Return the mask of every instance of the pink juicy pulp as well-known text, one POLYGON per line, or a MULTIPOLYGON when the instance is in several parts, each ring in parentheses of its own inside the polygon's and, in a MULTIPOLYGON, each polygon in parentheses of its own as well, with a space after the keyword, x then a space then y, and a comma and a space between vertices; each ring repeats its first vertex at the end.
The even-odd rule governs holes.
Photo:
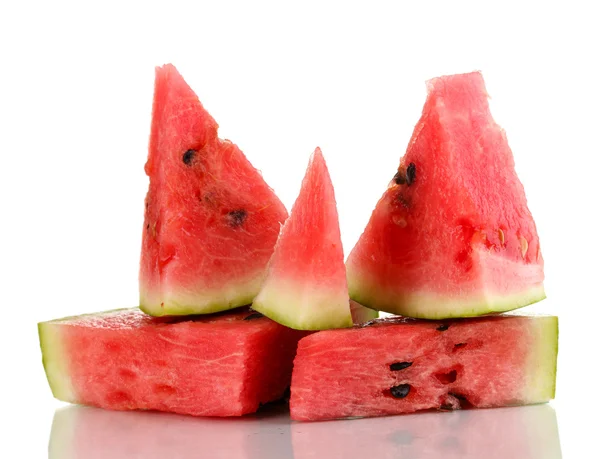
POLYGON ((236 145, 217 136, 218 125, 203 107, 197 96, 171 64, 157 69, 148 160, 145 169, 150 181, 146 202, 140 272, 140 283, 143 290, 160 291, 162 287, 180 287, 217 289, 227 282, 249 279, 264 271, 278 236, 281 224, 288 217, 285 207, 236 145), (184 163, 183 156, 189 150, 196 150, 189 164, 184 163), (241 222, 230 215, 237 211, 243 211, 241 222))
MULTIPOLYGON (((476 283, 482 276, 481 266, 473 260, 474 248, 482 248, 506 259, 521 263, 543 265, 535 223, 527 205, 524 189, 515 172, 513 156, 502 128, 495 123, 490 113, 484 81, 479 72, 438 78, 428 82, 428 98, 399 169, 405 170, 412 162, 416 168, 416 177, 411 186, 391 184, 378 203, 363 234, 349 256, 348 268, 372 279, 383 289, 398 292, 423 291, 433 293, 468 292, 481 287, 476 283), (527 241, 528 247, 523 257, 521 237, 527 241)), ((531 279, 496 278, 498 285, 488 285, 492 291, 496 288, 499 293, 506 293, 507 288, 518 292, 531 286, 531 279)), ((534 283, 543 282, 542 270, 534 283)))
POLYGON ((269 275, 279 279, 292 281, 294 285, 307 285, 311 288, 319 287, 338 292, 347 297, 347 285, 342 244, 333 185, 321 150, 317 148, 312 156, 298 196, 289 217, 282 230, 269 266, 269 275))
POLYGON ((436 322, 396 318, 375 321, 376 325, 350 329, 321 331, 301 340, 294 363, 290 405, 292 420, 318 420, 360 416, 380 416, 446 407, 454 409, 466 404, 476 407, 492 407, 522 403, 527 359, 533 339, 528 326, 532 318, 501 316, 471 320, 436 322), (401 399, 392 396, 389 389, 400 384, 410 384, 410 391, 406 397, 401 399), (390 365, 398 362, 412 362, 411 366, 398 371, 391 371, 390 365), (450 325, 444 332, 437 329, 443 324, 450 325))
POLYGON ((63 344, 69 364, 71 381, 79 403, 115 410, 148 409, 195 415, 218 416, 237 416, 256 411, 259 405, 280 398, 290 383, 292 364, 298 340, 306 334, 288 329, 266 318, 242 320, 252 312, 245 311, 190 319, 170 319, 152 318, 134 309, 95 319, 60 324, 63 344))

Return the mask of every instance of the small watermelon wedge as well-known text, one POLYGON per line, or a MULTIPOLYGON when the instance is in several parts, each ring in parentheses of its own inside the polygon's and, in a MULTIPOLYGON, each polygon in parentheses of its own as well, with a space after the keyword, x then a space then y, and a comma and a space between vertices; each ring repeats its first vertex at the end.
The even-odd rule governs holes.
POLYGON ((516 174, 513 156, 503 129, 495 123, 489 109, 488 98, 482 74, 475 73, 439 77, 428 82, 428 95, 421 118, 415 128, 407 150, 393 179, 377 205, 362 235, 348 257, 347 266, 350 297, 367 307, 405 316, 431 319, 474 316, 514 309, 545 299, 543 263, 536 226, 528 207, 523 187, 516 174))
POLYGON ((44 366, 50 387, 55 397, 62 401, 116 410, 155 410, 202 416, 238 416, 256 411, 260 404, 281 398, 290 383, 292 364, 298 341, 305 333, 286 328, 246 308, 218 314, 189 317, 150 317, 136 308, 72 317, 40 323, 38 327, 44 366))
POLYGON ((290 405, 292 419, 304 421, 391 415, 434 409, 445 411, 466 408, 479 408, 542 403, 554 399, 558 342, 558 319, 553 316, 523 316, 507 314, 480 318, 434 321, 397 317, 378 319, 350 329, 320 331, 300 340, 293 370, 290 405))
POLYGON ((155 88, 148 159, 145 168, 150 181, 146 201, 140 268, 140 309, 155 316, 210 313, 250 304, 260 288, 282 224, 288 216, 285 207, 236 145, 217 136, 218 126, 174 66, 166 65, 156 69, 155 88))
POLYGON ((352 326, 353 322, 350 309, 343 252, 334 191, 330 176, 321 150, 317 148, 312 155, 297 199, 289 217, 283 227, 272 257, 270 261, 266 280, 260 292, 253 302, 252 308, 280 323, 295 329, 314 330, 352 326))

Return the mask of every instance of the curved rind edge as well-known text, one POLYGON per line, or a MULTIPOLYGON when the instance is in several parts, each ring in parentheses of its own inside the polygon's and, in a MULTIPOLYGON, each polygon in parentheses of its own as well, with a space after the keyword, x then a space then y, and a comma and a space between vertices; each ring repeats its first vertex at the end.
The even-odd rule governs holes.
POLYGON ((147 314, 155 317, 168 316, 177 316, 203 314, 209 314, 228 310, 251 304, 258 293, 264 278, 264 272, 261 275, 235 285, 230 284, 226 290, 216 291, 201 290, 202 294, 195 294, 163 295, 159 298, 153 296, 144 291, 140 291, 140 301, 139 308, 147 314))
POLYGON ((351 299, 367 307, 408 317, 433 320, 472 317, 476 317, 489 314, 506 312, 527 306, 543 300, 546 296, 543 284, 537 285, 523 292, 506 295, 483 294, 474 298, 450 299, 441 295, 422 293, 409 293, 395 305, 385 305, 373 300, 374 295, 364 294, 367 289, 359 288, 349 282, 349 291, 351 299))
POLYGON ((340 300, 335 294, 329 297, 325 295, 317 300, 311 300, 311 307, 307 308, 305 304, 297 304, 302 302, 300 294, 294 295, 288 291, 284 292, 270 288, 262 291, 252 304, 252 308, 280 324, 296 330, 324 330, 338 328, 348 328, 353 326, 352 318, 348 298, 340 300), (323 313, 324 305, 328 305, 329 313, 323 313), (280 305, 286 305, 285 311, 280 305), (338 303, 334 308, 330 306, 338 303))
POLYGON ((38 322, 38 331, 42 356, 42 360, 46 375, 50 388, 54 397, 62 401, 72 403, 76 403, 76 395, 71 382, 67 358, 65 351, 60 328, 58 321, 38 322))

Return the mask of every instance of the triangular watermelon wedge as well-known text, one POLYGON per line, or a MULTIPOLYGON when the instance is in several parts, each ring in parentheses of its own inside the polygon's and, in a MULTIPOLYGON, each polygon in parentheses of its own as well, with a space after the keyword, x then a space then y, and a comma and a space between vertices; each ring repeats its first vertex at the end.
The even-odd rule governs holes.
POLYGON ((377 205, 365 230, 347 260, 348 281, 351 298, 368 307, 402 315, 431 319, 479 315, 515 309, 545 298, 543 264, 536 227, 528 207, 523 187, 515 171, 513 156, 503 129, 494 122, 488 106, 488 96, 481 73, 474 73, 436 78, 428 82, 428 95, 421 118, 415 128, 407 150, 393 179, 377 205))
POLYGON ((154 316, 206 313, 224 310, 251 303, 260 288, 282 224, 288 215, 285 207, 236 145, 217 136, 218 125, 203 107, 196 95, 172 64, 156 69, 155 89, 148 160, 144 168, 150 180, 146 203, 140 270, 140 308, 154 316))
POLYGON ((284 226, 269 264, 268 274, 264 284, 252 306, 256 310, 282 324, 295 329, 314 330, 352 326, 342 244, 333 185, 321 150, 317 148, 311 157, 298 197, 284 226))

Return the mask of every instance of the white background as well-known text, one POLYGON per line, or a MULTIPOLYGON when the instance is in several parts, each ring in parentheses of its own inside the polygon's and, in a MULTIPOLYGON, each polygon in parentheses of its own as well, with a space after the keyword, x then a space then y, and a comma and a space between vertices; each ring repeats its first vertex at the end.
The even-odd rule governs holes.
POLYGON ((557 399, 552 403, 558 420, 563 458, 596 457, 595 438, 600 422, 597 417, 600 256, 599 246, 600 156, 600 50, 599 16, 589 4, 575 2, 528 4, 389 2, 320 2, 235 4, 223 1, 206 4, 107 2, 4 2, 0 5, 0 286, 2 311, 0 389, 0 457, 45 457, 52 418, 59 403, 53 400, 44 378, 35 323, 60 316, 137 305, 137 274, 147 178, 144 174, 155 65, 173 61, 220 125, 220 135, 237 143, 289 208, 296 196, 310 154, 317 144, 323 149, 335 185, 346 254, 357 239, 374 205, 394 173, 425 99, 424 80, 438 75, 480 69, 484 72, 495 118, 506 130, 537 226, 546 263, 547 300, 529 310, 559 314, 561 330, 557 399))

